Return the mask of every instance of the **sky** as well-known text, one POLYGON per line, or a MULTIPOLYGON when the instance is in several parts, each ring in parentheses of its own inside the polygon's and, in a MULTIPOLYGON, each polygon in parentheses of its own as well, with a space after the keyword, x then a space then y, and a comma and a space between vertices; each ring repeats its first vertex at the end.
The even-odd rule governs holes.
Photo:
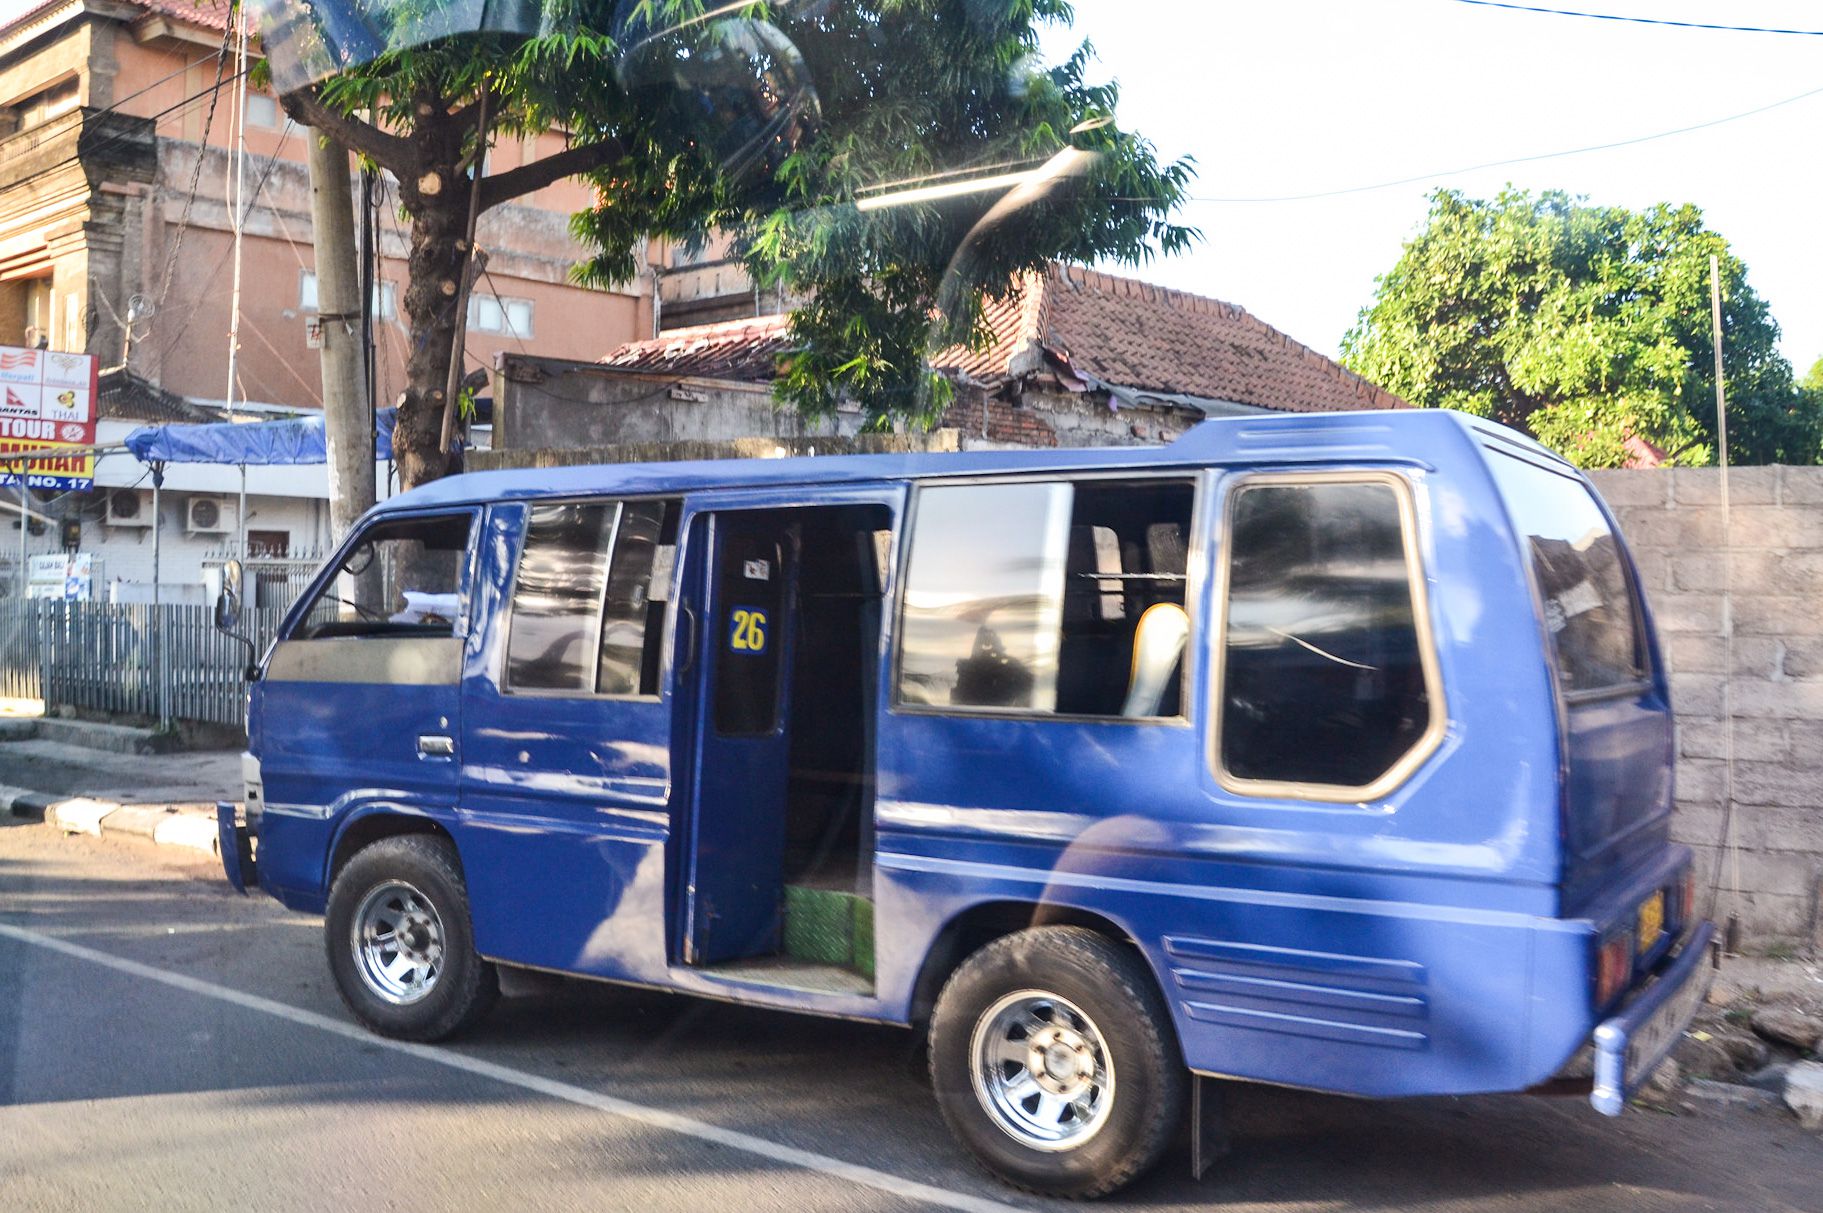
MULTIPOLYGON (((1823 92, 1756 116, 1635 146, 1469 172, 1443 170, 1635 138, 1737 114, 1823 88, 1823 37, 1709 31, 1530 13, 1447 0, 1075 0, 1075 29, 1048 31, 1046 56, 1055 59, 1086 37, 1099 53, 1096 77, 1121 83, 1120 124, 1154 141, 1162 157, 1194 156, 1200 174, 1192 192, 1205 199, 1277 198, 1425 176, 1414 184, 1301 201, 1195 203, 1183 215, 1205 238, 1194 252, 1123 273, 1235 303, 1321 352, 1332 354, 1425 216, 1429 191, 1443 186, 1488 198, 1509 183, 1532 190, 1561 189, 1603 205, 1695 204, 1745 261, 1751 283, 1783 328, 1782 350, 1802 375, 1823 351, 1823 92)), ((1823 2, 1801 0, 1522 0, 1538 6, 1663 19, 1823 30, 1823 2)))

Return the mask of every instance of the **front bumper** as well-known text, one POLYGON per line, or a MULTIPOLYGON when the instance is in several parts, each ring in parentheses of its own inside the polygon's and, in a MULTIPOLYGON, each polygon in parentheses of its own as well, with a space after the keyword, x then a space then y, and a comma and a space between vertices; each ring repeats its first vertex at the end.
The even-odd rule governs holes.
POLYGON ((1594 1032, 1595 1074, 1590 1103, 1603 1115, 1618 1116, 1631 1095, 1635 1093, 1678 1042, 1707 996, 1714 971, 1708 960, 1715 933, 1714 924, 1705 920, 1690 932, 1649 983, 1626 1003, 1619 1013, 1600 1024, 1594 1032))
POLYGON ((237 821, 237 806, 230 802, 218 802, 216 806, 220 857, 228 883, 238 892, 244 895, 258 884, 257 867, 251 830, 237 821))

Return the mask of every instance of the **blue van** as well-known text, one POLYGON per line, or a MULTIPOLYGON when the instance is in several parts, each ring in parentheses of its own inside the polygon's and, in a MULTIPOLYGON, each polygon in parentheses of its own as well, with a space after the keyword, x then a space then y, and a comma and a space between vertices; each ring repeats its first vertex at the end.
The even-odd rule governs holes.
POLYGON ((491 1005, 501 964, 927 1030, 931 1074, 944 1117, 970 1153, 1009 1183, 1046 1194, 1103 1195, 1152 1165, 1214 1076, 1376 1097, 1534 1090, 1588 1061, 1594 1106, 1613 1115, 1679 1037, 1706 991, 1712 927, 1697 914, 1690 852, 1669 842, 1674 748, 1665 672, 1633 563, 1598 495, 1571 465, 1510 430, 1446 411, 1212 419, 1165 448, 603 466, 459 475, 404 494, 371 511, 299 601, 252 676, 244 822, 223 806, 227 875, 325 920, 331 970, 350 1011, 381 1034, 430 1041, 470 1028, 491 1005))

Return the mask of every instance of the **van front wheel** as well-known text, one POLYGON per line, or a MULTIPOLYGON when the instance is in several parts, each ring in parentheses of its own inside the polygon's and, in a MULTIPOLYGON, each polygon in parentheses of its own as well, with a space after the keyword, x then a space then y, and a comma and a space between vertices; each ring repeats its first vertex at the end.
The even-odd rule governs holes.
POLYGON ((929 1064, 941 1111, 954 1134, 985 1167, 1016 1187, 1044 1195, 1079 1198, 1099 1197, 1126 1185, 1155 1162, 1182 1120, 1188 1077, 1172 1043, 1167 1010, 1145 965, 1129 950, 1083 927, 1040 927, 1004 937, 974 953, 945 984, 932 1015, 929 1064))
POLYGON ((381 840, 357 852, 337 876, 331 890, 325 923, 328 958, 340 996, 357 1018, 382 1035, 417 1041, 433 1041, 456 1034, 475 1024, 493 1004, 499 992, 496 968, 475 953, 465 886, 454 848, 446 839, 428 835, 409 835, 381 840))

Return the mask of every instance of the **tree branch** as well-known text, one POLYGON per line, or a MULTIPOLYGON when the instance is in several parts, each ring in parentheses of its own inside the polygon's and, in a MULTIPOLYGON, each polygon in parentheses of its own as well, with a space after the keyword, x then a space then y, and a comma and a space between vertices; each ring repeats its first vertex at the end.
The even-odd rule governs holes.
POLYGON ((619 141, 610 139, 576 146, 501 174, 483 178, 479 206, 483 211, 569 177, 616 162, 625 156, 625 148, 619 141))
POLYGON ((386 132, 360 119, 342 115, 325 105, 314 90, 301 90, 284 96, 282 102, 287 115, 300 124, 313 128, 348 149, 367 156, 402 180, 415 178, 416 157, 410 140, 386 132))

